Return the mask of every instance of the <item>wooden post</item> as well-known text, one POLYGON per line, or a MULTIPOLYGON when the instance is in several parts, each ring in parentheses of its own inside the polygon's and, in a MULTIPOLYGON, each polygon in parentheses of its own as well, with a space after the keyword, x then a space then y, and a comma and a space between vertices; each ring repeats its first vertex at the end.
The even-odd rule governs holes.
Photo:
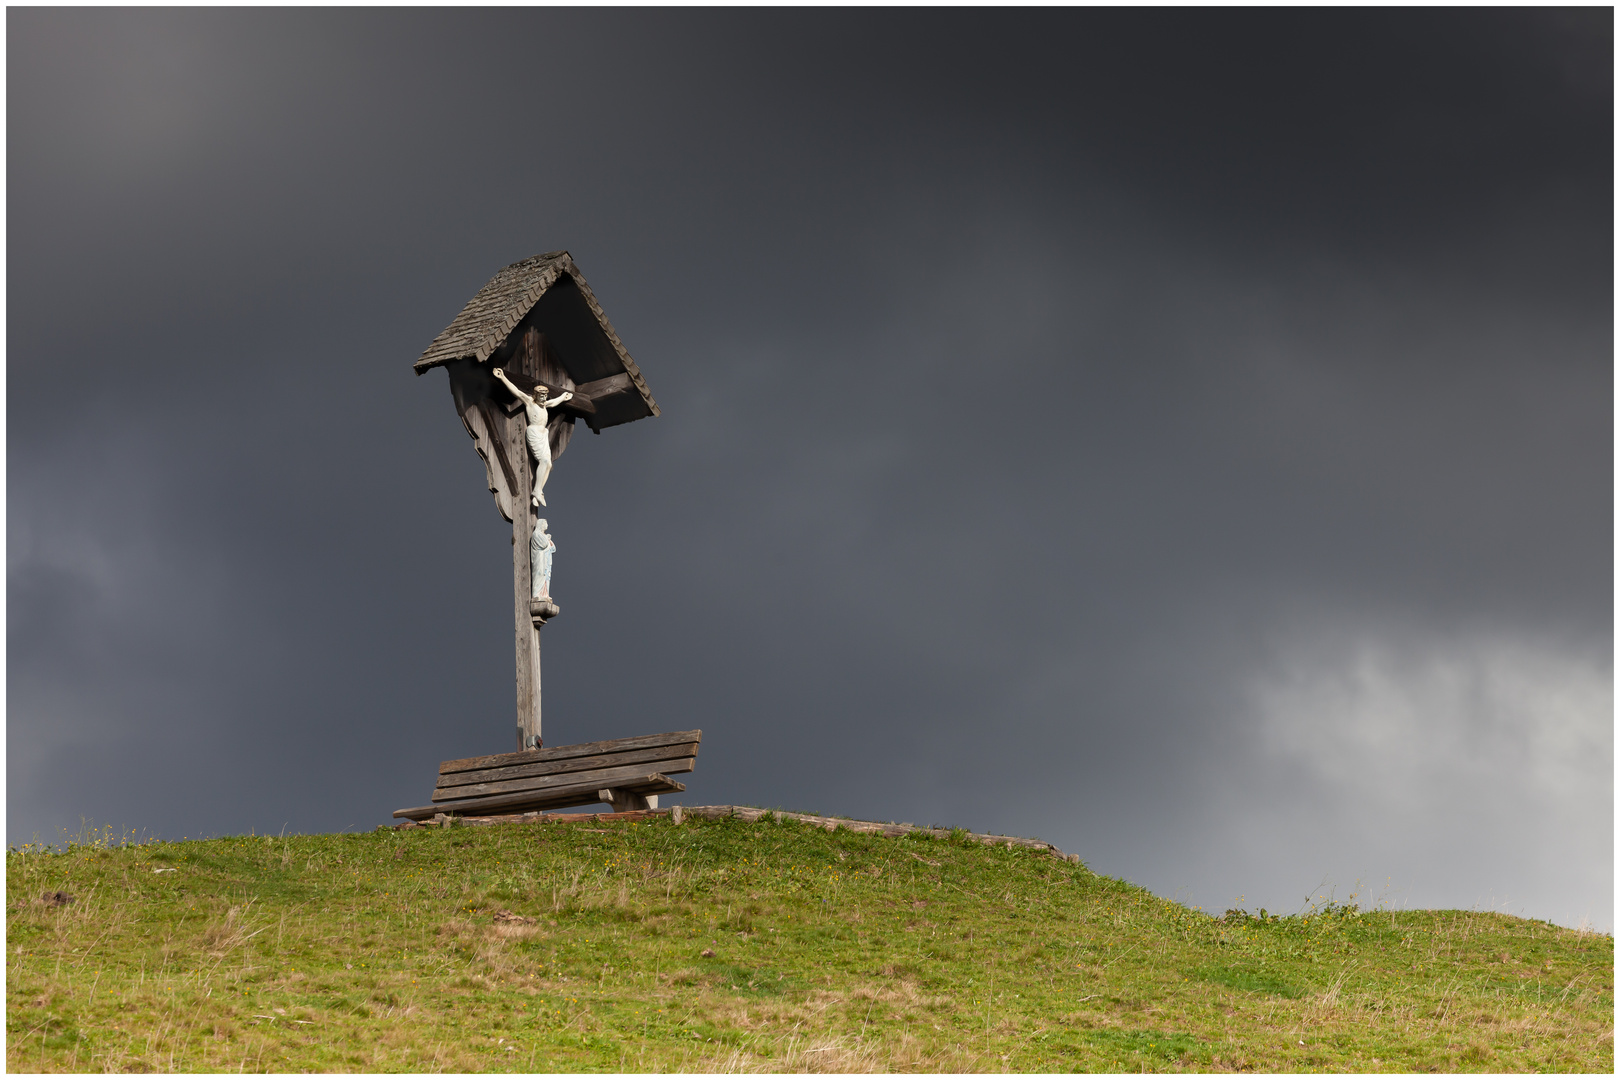
MULTIPOLYGON (((547 601, 531 601, 530 536, 542 509, 531 503, 534 464, 527 448, 525 414, 514 405, 508 430, 510 437, 509 460, 523 463, 517 470, 520 488, 512 497, 514 589, 514 612, 517 682, 517 750, 539 747, 542 736, 542 691, 540 631, 546 620, 559 614, 557 606, 547 601)), ((574 383, 551 355, 543 334, 531 324, 516 341, 510 362, 522 376, 545 383, 554 394, 558 389, 573 389, 574 383)), ((552 422, 552 455, 555 460, 566 446, 573 421, 552 422)))
POLYGON ((541 631, 546 621, 560 613, 558 606, 549 599, 526 599, 526 614, 529 625, 529 641, 528 670, 530 674, 531 697, 530 722, 526 729, 520 729, 520 750, 538 747, 541 743, 541 704, 542 700, 541 657, 541 631))
POLYGON ((517 751, 537 746, 541 736, 541 704, 539 630, 531 619, 529 608, 531 581, 529 542, 535 519, 528 495, 532 485, 533 468, 524 439, 524 426, 520 420, 506 426, 509 460, 513 463, 519 489, 512 493, 514 624, 516 676, 516 723, 517 751))

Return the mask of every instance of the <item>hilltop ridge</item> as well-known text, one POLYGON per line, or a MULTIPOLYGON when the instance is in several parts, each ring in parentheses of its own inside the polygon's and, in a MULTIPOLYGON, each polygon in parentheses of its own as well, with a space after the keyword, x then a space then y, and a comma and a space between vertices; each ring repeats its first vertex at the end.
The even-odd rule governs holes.
POLYGON ((1613 938, 1490 913, 1377 910, 1331 905, 1288 917, 1234 911, 1215 917, 1101 875, 1035 841, 990 844, 963 830, 862 831, 839 819, 800 820, 748 808, 721 817, 685 807, 679 825, 667 811, 637 819, 547 820, 316 836, 244 837, 121 845, 92 841, 55 853, 29 848, 8 853, 8 1068, 13 1070, 715 1071, 1612 1070, 1613 938))

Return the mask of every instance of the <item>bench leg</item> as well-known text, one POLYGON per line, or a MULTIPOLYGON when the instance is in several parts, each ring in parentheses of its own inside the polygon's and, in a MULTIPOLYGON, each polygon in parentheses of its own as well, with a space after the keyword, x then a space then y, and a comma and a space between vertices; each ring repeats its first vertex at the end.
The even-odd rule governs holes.
POLYGON ((657 795, 648 796, 613 788, 606 788, 598 791, 599 801, 608 803, 615 813, 633 810, 657 809, 657 795))

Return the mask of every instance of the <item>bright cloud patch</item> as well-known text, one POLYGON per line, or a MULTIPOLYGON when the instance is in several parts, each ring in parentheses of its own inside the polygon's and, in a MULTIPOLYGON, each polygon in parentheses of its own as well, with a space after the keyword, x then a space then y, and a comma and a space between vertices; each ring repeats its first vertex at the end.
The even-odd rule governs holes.
POLYGON ((1607 662, 1539 643, 1483 636, 1438 641, 1369 637, 1285 648, 1249 687, 1262 752, 1303 790, 1297 813, 1335 842, 1323 849, 1354 852, 1355 873, 1393 878, 1416 905, 1479 906, 1609 927, 1612 902, 1612 672, 1607 662), (1434 886, 1446 877, 1470 883, 1477 896, 1435 895, 1434 886))

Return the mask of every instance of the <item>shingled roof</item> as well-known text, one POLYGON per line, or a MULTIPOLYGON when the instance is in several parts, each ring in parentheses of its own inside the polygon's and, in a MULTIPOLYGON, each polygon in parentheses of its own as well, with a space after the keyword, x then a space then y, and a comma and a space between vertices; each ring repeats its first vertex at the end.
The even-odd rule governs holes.
MULTIPOLYGON (((482 287, 412 366, 419 375, 434 367, 467 358, 482 363, 490 358, 532 311, 554 345, 558 358, 577 385, 626 375, 645 405, 640 415, 658 416, 660 411, 639 371, 567 251, 554 251, 516 262, 499 271, 482 287)), ((635 417, 627 416, 612 422, 624 422, 635 417)))

